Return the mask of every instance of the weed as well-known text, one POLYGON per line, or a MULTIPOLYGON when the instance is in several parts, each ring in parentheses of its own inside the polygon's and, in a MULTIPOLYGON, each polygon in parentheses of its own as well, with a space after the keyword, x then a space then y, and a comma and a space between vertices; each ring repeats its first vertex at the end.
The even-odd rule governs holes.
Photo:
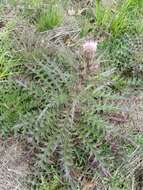
POLYGON ((40 188, 37 190, 61 190, 59 189, 63 190, 60 188, 60 182, 57 176, 55 176, 54 175, 53 180, 50 181, 52 182, 47 183, 46 181, 45 183, 43 179, 42 182, 40 185, 40 188))

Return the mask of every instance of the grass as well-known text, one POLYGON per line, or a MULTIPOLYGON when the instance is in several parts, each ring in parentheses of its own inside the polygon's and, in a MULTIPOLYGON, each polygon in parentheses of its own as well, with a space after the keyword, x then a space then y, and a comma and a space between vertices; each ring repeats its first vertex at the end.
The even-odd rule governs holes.
POLYGON ((10 49, 9 40, 8 42, 9 37, 9 33, 12 27, 13 27, 13 23, 8 23, 5 30, 3 30, 0 34, 0 48, 1 46, 0 53, 0 78, 3 78, 12 74, 12 70, 11 68, 13 68, 16 63, 16 59, 15 61, 11 54, 10 49))
POLYGON ((96 1, 95 10, 94 15, 95 13, 96 23, 98 27, 99 27, 103 26, 101 27, 106 27, 107 29, 109 28, 108 23, 110 26, 110 22, 111 20, 113 15, 112 14, 111 10, 107 8, 105 8, 101 5, 100 1, 96 1))
POLYGON ((18 136, 21 141, 25 143, 27 150, 34 153, 30 159, 31 176, 27 176, 28 186, 29 189, 43 190, 88 190, 89 188, 108 189, 122 189, 127 190, 131 189, 131 185, 134 177, 134 172, 138 164, 137 160, 142 154, 142 140, 143 136, 139 129, 138 118, 136 122, 136 112, 131 120, 129 109, 134 109, 130 106, 135 102, 135 107, 141 115, 140 106, 136 102, 135 95, 135 89, 141 88, 142 82, 143 47, 142 32, 142 27, 136 27, 142 17, 142 1, 127 0, 118 2, 112 7, 106 6, 99 1, 93 1, 91 4, 85 5, 83 0, 80 5, 74 2, 48 1, 37 0, 35 1, 20 1, 18 5, 14 0, 12 4, 2 4, 3 8, 3 19, 6 15, 6 10, 11 10, 11 21, 16 19, 15 24, 7 24, 0 29, 0 129, 1 135, 5 138, 9 136, 18 136), (97 51, 90 64, 82 49, 82 44, 88 39, 90 39, 98 41, 97 51), (73 8, 74 14, 68 14, 73 8))
POLYGON ((142 6, 142 1, 125 0, 125 1, 118 5, 117 3, 116 7, 106 7, 102 5, 100 1, 94 1, 96 2, 94 7, 93 10, 92 8, 94 17, 95 17, 97 26, 102 28, 107 32, 111 33, 114 36, 118 36, 123 33, 127 32, 132 33, 135 31, 133 30, 138 30, 137 33, 138 33, 142 30, 141 28, 143 27, 136 28, 136 24, 138 23, 138 18, 140 21, 140 16, 139 12, 141 12, 142 6))
POLYGON ((37 21, 37 26, 39 31, 41 31, 41 32, 49 29, 53 29, 56 26, 60 26, 58 25, 62 24, 64 16, 63 11, 63 9, 60 4, 52 4, 50 5, 49 5, 48 9, 45 10, 40 13, 40 15, 37 21))

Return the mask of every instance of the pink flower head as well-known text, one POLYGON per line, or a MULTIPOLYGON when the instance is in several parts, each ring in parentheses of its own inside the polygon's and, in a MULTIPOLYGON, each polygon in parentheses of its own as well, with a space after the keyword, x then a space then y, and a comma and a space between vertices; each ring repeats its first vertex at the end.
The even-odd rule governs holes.
POLYGON ((94 55, 97 49, 97 42, 92 40, 88 40, 90 41, 87 41, 83 44, 82 49, 83 47, 83 52, 86 58, 91 59, 94 55))

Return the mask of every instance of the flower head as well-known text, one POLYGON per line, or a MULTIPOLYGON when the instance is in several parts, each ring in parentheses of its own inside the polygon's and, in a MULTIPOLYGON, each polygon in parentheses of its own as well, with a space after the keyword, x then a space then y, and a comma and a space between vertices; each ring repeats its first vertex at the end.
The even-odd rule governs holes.
POLYGON ((89 59, 91 59, 94 55, 97 49, 97 42, 92 40, 88 40, 90 41, 86 41, 83 45, 82 47, 83 49, 84 56, 89 59))

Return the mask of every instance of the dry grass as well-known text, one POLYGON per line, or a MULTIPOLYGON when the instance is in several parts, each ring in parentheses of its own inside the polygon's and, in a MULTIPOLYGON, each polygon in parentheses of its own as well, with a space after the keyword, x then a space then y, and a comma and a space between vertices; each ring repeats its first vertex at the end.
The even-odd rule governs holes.
POLYGON ((12 140, 11 138, 8 142, 4 144, 0 143, 0 190, 26 190, 26 188, 24 184, 24 178, 25 178, 28 171, 28 164, 26 161, 22 161, 23 159, 24 152, 20 143, 12 140))
MULTIPOLYGON (((134 148, 128 156, 128 160, 125 160, 122 165, 120 169, 123 169, 126 177, 126 180, 131 179, 132 183, 132 189, 135 190, 141 190, 143 186, 142 185, 142 179, 143 175, 142 173, 143 167, 142 152, 142 143, 137 142, 133 137, 137 135, 139 136, 141 135, 142 137, 143 127, 143 96, 142 89, 134 90, 128 89, 128 91, 126 95, 126 101, 122 103, 122 105, 125 109, 128 114, 128 118, 126 123, 125 124, 120 126, 120 134, 122 134, 122 138, 128 141, 128 143, 134 147, 134 148)), ((117 168, 117 174, 119 170, 117 168)))

